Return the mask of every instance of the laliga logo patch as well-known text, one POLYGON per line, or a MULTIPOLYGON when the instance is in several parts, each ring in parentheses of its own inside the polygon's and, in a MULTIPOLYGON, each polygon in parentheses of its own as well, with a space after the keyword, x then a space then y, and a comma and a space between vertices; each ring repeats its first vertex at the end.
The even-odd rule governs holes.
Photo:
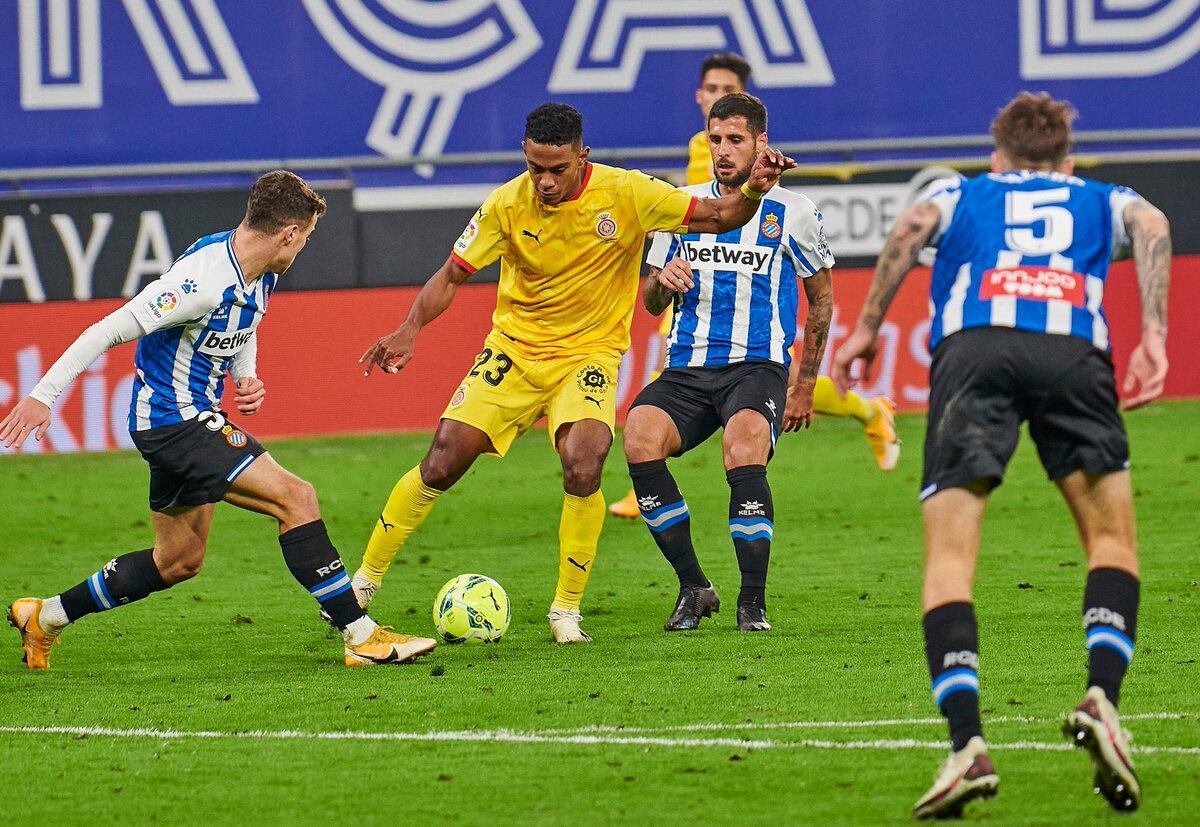
POLYGON ((595 231, 598 236, 603 239, 609 239, 616 235, 618 229, 618 225, 608 211, 599 213, 595 231))
POLYGON ((459 407, 465 400, 465 388, 460 386, 453 396, 450 402, 450 407, 459 407))
POLYGON ((464 252, 469 246, 471 242, 477 234, 478 230, 478 226, 474 217, 468 224, 454 245, 455 250, 459 252, 464 252))
POLYGON ((765 237, 772 240, 778 239, 782 233, 782 229, 777 215, 772 213, 765 216, 760 226, 760 233, 765 237))
POLYGON ((172 312, 179 306, 180 300, 179 295, 173 290, 165 290, 145 305, 145 307, 156 320, 160 320, 172 312))

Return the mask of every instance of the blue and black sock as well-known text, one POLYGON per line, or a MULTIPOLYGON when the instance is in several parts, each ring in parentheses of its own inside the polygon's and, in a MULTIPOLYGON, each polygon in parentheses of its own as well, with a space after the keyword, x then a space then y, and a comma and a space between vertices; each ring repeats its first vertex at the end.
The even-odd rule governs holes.
POLYGON ((1104 690, 1108 699, 1115 707, 1118 703, 1121 683, 1133 656, 1140 588, 1140 582, 1137 577, 1123 570, 1112 568, 1096 568, 1087 573, 1083 606, 1083 621, 1089 658, 1088 686, 1098 686, 1104 690))
POLYGON ((752 464, 727 471, 727 481, 730 488, 729 527, 742 579, 738 600, 738 606, 756 605, 765 608, 765 591, 773 531, 773 503, 765 466, 752 464))
POLYGON ((682 586, 691 585, 706 586, 710 585, 701 568, 695 553, 690 532, 690 512, 664 459, 647 462, 629 464, 629 471, 642 516, 661 552, 674 569, 682 586))
POLYGON ((166 589, 169 585, 163 579, 153 559, 152 548, 124 554, 112 560, 86 580, 61 594, 60 599, 68 621, 73 622, 88 614, 104 611, 143 599, 152 593, 166 589))
POLYGON ((332 544, 322 520, 317 520, 280 534, 279 541, 285 561, 294 578, 316 598, 336 627, 343 630, 353 622, 365 616, 354 595, 352 585, 338 553, 332 544))
POLYGON ((977 626, 973 605, 966 602, 953 602, 936 607, 924 615, 923 624, 929 670, 931 675, 933 696, 941 712, 948 722, 954 752, 963 749, 971 738, 983 735, 979 707, 978 640, 977 626))

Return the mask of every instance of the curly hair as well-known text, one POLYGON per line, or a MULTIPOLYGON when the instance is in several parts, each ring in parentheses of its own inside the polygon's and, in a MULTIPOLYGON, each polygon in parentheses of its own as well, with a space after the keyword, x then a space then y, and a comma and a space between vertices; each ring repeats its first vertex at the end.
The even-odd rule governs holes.
POLYGON ((583 134, 583 120, 579 112, 569 105, 558 103, 545 103, 532 110, 526 118, 524 138, 539 144, 561 146, 582 142, 583 134))
POLYGON ((991 125, 991 130, 997 149, 1010 160, 1026 162, 1038 165, 1049 164, 1056 167, 1069 153, 1071 148, 1071 127, 1078 114, 1069 102, 1053 99, 1048 92, 1036 93, 1022 92, 1001 110, 991 125))

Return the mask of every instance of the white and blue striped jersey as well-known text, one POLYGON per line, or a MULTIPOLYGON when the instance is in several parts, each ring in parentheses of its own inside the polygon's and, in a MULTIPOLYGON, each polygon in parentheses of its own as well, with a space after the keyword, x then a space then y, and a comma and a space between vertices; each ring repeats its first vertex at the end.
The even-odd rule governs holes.
POLYGON ((1018 171, 936 181, 917 199, 937 205, 942 219, 929 244, 936 248, 932 274, 930 346, 931 352, 943 338, 963 329, 991 326, 1082 337, 1104 351, 1109 349, 1108 325, 1101 305, 1110 262, 1129 242, 1123 218, 1124 207, 1141 197, 1128 188, 1052 172, 1018 171))
POLYGON ((129 416, 129 430, 138 431, 180 423, 197 417, 201 412, 219 409, 225 374, 231 360, 254 341, 255 331, 264 315, 278 275, 269 272, 247 284, 232 248, 233 230, 203 237, 188 248, 164 275, 148 285, 128 304, 146 335, 139 339, 135 362, 136 373, 129 416))
MULTIPOLYGON (((790 365, 790 349, 796 337, 799 296, 797 277, 806 278, 835 264, 824 235, 821 213, 809 198, 777 185, 765 194, 753 219, 743 227, 724 233, 656 234, 646 263, 660 269, 677 256, 686 258, 692 266, 695 284, 688 292, 676 296, 671 330, 668 339, 667 368, 721 366, 747 361, 769 361, 790 365)), ((687 192, 702 198, 721 197, 715 181, 683 188, 687 192)))

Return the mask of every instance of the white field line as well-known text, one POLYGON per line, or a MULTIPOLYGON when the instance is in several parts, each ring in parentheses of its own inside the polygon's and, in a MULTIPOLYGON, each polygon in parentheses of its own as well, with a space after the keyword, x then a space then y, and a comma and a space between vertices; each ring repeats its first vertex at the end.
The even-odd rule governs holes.
MULTIPOLYGON (((684 747, 721 747, 751 750, 760 749, 900 750, 911 749, 946 751, 947 745, 944 741, 922 741, 911 739, 885 739, 854 741, 835 741, 812 739, 793 741, 754 740, 731 738, 679 738, 585 734, 560 735, 506 730, 474 731, 383 732, 361 732, 347 731, 313 732, 292 730, 266 731, 163 730, 146 728, 130 729, 65 726, 0 726, 0 733, 21 734, 49 734, 122 738, 144 738, 164 740, 189 739, 309 740, 320 741, 486 742, 493 743, 684 747)), ((1064 752, 1074 749, 1071 744, 1029 741, 990 743, 989 749, 1064 752)), ((1135 746, 1135 754, 1200 755, 1200 747, 1167 747, 1135 746)))
MULTIPOLYGON (((865 720, 761 722, 704 723, 672 725, 660 727, 632 727, 617 725, 592 725, 578 728, 539 730, 543 734, 561 735, 589 733, 611 733, 634 734, 736 731, 756 730, 761 731, 799 729, 861 729, 944 724, 944 719, 939 717, 865 720)), ((1120 716, 1122 721, 1157 720, 1200 720, 1200 713, 1159 712, 1155 713, 1138 713, 1120 716)), ((1060 721, 1061 717, 1009 716, 985 716, 984 723, 988 725, 1014 723, 1050 723, 1060 721)))

